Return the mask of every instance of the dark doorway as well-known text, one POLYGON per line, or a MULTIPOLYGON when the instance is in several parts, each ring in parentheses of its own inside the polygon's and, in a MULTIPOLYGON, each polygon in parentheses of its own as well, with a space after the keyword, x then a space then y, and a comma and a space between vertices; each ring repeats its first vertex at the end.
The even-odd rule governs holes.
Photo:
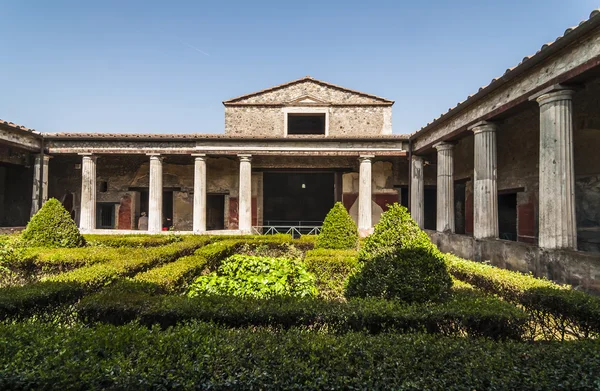
POLYGON ((437 188, 424 188, 424 229, 435 230, 436 228, 437 204, 436 202, 437 196, 437 188))
POLYGON ((321 114, 312 114, 298 113, 294 114, 290 113, 288 116, 288 135, 305 135, 309 134, 318 135, 325 135, 325 121, 326 117, 325 113, 321 114))
POLYGON ((498 212, 499 234, 499 238, 506 240, 517 241, 517 195, 516 191, 511 193, 503 193, 498 195, 498 212))
POLYGON ((224 220, 225 204, 225 195, 217 195, 207 194, 206 226, 207 230, 221 230, 225 228, 224 220))
POLYGON ((292 172, 283 172, 273 173, 265 172, 263 178, 264 182, 263 217, 264 225, 320 225, 329 211, 333 206, 335 201, 334 180, 334 173, 321 173, 309 172, 304 173, 292 172))
MULTIPOLYGON (((163 191, 162 207, 162 211, 163 229, 169 229, 173 224, 173 206, 174 204, 173 191, 163 191)), ((149 190, 140 190, 140 213, 145 212, 147 216, 149 212, 149 190)))
POLYGON ((115 229, 115 203, 97 203, 96 208, 96 228, 101 229, 115 229))
POLYGON ((455 221, 455 233, 460 234, 465 234, 466 212, 466 182, 462 181, 463 182, 455 182, 454 187, 454 201, 455 209, 454 207, 455 221))
POLYGON ((29 220, 31 211, 32 199, 33 169, 25 166, 9 164, 0 164, 0 226, 10 227, 25 226, 29 220))

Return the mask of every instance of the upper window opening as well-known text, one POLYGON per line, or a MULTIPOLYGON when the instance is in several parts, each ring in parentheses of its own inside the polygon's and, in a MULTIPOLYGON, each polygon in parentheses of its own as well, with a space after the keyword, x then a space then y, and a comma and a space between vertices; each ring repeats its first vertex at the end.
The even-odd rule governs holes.
POLYGON ((288 127, 287 131, 288 135, 325 135, 325 131, 326 113, 319 114, 305 113, 288 113, 288 127))

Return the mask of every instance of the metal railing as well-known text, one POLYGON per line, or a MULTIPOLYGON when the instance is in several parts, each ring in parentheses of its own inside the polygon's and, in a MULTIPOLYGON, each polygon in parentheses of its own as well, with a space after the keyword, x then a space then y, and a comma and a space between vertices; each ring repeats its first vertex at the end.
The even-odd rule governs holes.
POLYGON ((264 225, 260 226, 253 226, 251 231, 255 234, 260 235, 287 234, 293 235, 291 237, 297 238, 303 235, 318 235, 321 231, 322 225, 322 221, 266 221, 264 225))

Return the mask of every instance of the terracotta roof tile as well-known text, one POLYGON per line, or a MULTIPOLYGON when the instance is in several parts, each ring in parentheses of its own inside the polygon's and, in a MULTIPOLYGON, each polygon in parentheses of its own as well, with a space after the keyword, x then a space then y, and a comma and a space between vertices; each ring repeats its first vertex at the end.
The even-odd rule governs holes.
POLYGON ((0 124, 8 126, 14 129, 20 130, 36 134, 41 134, 38 132, 34 129, 28 128, 24 126, 16 124, 12 122, 0 119, 0 124))

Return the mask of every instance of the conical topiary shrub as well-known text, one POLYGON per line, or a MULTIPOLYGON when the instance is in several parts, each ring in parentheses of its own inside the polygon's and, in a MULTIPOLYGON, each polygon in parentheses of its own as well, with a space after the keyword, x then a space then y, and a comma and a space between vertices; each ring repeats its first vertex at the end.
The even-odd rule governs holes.
POLYGON ((358 231, 355 223, 341 202, 337 202, 328 213, 323 223, 322 229, 314 248, 337 249, 356 249, 358 245, 358 231))
POLYGON ((31 219, 22 233, 21 238, 24 244, 34 247, 63 248, 81 247, 86 243, 78 228, 68 212, 64 207, 57 199, 50 198, 43 206, 31 219))
POLYGON ((382 215, 379 223, 375 226, 374 233, 367 238, 359 255, 361 269, 349 279, 346 290, 346 297, 372 297, 401 300, 407 302, 424 302, 437 300, 446 295, 451 287, 452 282, 442 254, 430 240, 426 233, 420 229, 405 207, 395 204, 382 215))

